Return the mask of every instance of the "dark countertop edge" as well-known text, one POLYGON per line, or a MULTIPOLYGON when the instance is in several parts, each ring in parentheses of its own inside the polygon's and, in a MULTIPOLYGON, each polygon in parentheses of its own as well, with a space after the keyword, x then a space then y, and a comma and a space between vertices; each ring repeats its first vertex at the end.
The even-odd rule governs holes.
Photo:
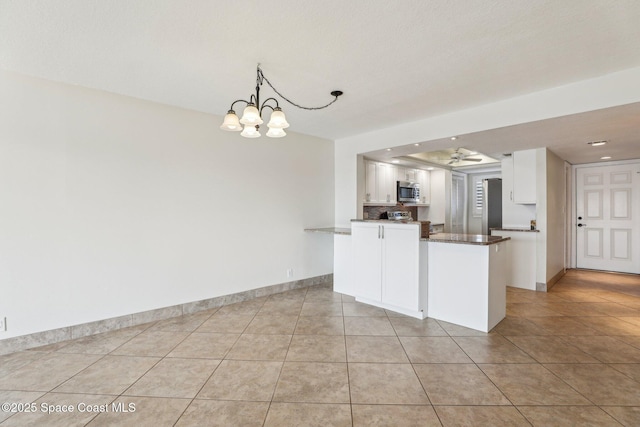
POLYGON ((503 242, 511 239, 510 237, 474 235, 443 233, 439 233, 429 238, 420 238, 421 241, 442 243, 465 244, 486 246, 503 242))
POLYGON ((323 233, 328 234, 351 235, 351 229, 349 228, 329 227, 326 227, 322 228, 307 228, 303 230, 306 232, 323 233))
POLYGON ((383 223, 387 224, 391 223, 398 224, 421 225, 421 221, 417 220, 400 220, 378 219, 352 219, 351 222, 364 222, 383 223))
POLYGON ((536 229, 532 230, 529 228, 491 228, 490 231, 501 231, 520 232, 540 232, 540 230, 536 229))

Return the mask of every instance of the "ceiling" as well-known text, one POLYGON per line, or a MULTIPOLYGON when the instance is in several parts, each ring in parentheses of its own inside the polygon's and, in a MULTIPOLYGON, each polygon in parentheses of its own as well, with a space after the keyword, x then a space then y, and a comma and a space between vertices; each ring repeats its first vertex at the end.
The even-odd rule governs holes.
MULTIPOLYGON (((415 159, 419 161, 447 167, 456 168, 471 166, 483 166, 492 165, 500 161, 498 160, 473 150, 469 150, 463 147, 458 147, 430 152, 421 152, 414 154, 409 154, 407 158, 415 159)), ((397 163, 402 162, 396 160, 397 163)))
MULTIPOLYGON (((405 0, 400 4, 386 0, 281 0, 277 1, 145 0, 0 0, 0 69, 223 116, 234 99, 247 98, 254 91, 257 62, 273 85, 293 101, 306 106, 323 105, 331 100, 330 91, 340 89, 346 94, 326 110, 306 111, 282 104, 293 131, 334 140, 472 107, 640 66, 640 2, 636 0, 405 0)), ((587 140, 610 139, 609 149, 621 151, 626 158, 640 158, 639 125, 639 105, 634 105, 463 136, 460 144, 433 142, 438 150, 460 146, 490 154, 548 145, 562 157, 576 164, 594 160, 581 152, 587 140)), ((262 94, 269 96, 271 90, 264 85, 262 94)))

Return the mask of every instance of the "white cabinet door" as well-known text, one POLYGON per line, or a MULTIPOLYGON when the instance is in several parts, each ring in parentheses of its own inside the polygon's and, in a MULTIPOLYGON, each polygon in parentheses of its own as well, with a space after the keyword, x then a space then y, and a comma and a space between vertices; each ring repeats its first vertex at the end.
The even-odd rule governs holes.
POLYGON ((419 290, 419 226, 384 224, 382 238, 383 243, 382 248, 383 252, 382 257, 382 302, 410 310, 418 311, 420 309, 419 290))
POLYGON ((416 170, 416 180, 420 185, 420 204, 430 204, 431 189, 430 186, 430 172, 425 170, 416 170))
POLYGON ((397 166, 396 167, 396 172, 397 170, 396 177, 396 181, 407 181, 407 169, 403 167, 397 166))
POLYGON ((378 192, 377 201, 384 203, 396 203, 396 186, 397 170, 395 166, 384 163, 377 163, 377 184, 378 192))
POLYGON ((405 180, 411 182, 415 182, 417 181, 416 174, 416 169, 406 169, 405 174, 405 180))
POLYGON ((388 224, 361 222, 353 222, 352 227, 352 241, 354 293, 356 297, 360 297, 373 301, 415 312, 420 311, 419 258, 419 226, 414 224, 388 224))
POLYGON ((377 180, 377 163, 370 161, 365 161, 365 198, 364 202, 366 203, 378 201, 377 180))
POLYGON ((354 222, 352 225, 352 242, 354 290, 356 295, 376 301, 381 301, 382 277, 381 273, 382 263, 382 252, 381 225, 377 223, 354 222))
POLYGON ((536 204, 536 149, 531 150, 517 151, 513 153, 513 202, 521 204, 536 204))

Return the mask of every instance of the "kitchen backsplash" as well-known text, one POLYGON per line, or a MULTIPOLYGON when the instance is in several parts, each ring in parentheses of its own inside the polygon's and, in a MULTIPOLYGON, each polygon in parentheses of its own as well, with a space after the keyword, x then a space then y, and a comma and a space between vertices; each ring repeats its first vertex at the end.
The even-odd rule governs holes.
POLYGON ((381 217, 386 218, 386 211, 407 211, 411 212, 411 215, 414 220, 417 220, 418 214, 417 212, 418 208, 414 206, 410 207, 399 205, 394 206, 364 206, 364 219, 381 219, 381 217))

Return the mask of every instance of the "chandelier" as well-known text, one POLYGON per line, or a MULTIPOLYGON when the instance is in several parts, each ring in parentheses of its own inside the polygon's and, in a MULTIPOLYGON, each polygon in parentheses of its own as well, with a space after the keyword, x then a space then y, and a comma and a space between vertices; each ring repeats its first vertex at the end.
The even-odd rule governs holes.
POLYGON ((265 136, 274 138, 283 137, 287 134, 283 131, 290 126, 286 120, 285 115, 278 103, 278 100, 272 97, 266 99, 260 105, 260 88, 264 81, 283 99, 292 105, 305 110, 316 110, 323 109, 334 103, 343 92, 338 90, 332 91, 331 94, 334 98, 331 102, 323 106, 317 107, 304 107, 293 102, 284 96, 277 90, 274 87, 264 75, 258 63, 255 93, 250 96, 249 101, 240 99, 233 102, 220 127, 223 130, 241 132, 241 136, 249 138, 256 138, 261 136, 259 129, 260 125, 264 123, 262 116, 263 110, 267 109, 272 109, 270 119, 267 125, 269 129, 265 136), (234 105, 239 102, 246 103, 241 119, 239 119, 234 110, 234 105))

